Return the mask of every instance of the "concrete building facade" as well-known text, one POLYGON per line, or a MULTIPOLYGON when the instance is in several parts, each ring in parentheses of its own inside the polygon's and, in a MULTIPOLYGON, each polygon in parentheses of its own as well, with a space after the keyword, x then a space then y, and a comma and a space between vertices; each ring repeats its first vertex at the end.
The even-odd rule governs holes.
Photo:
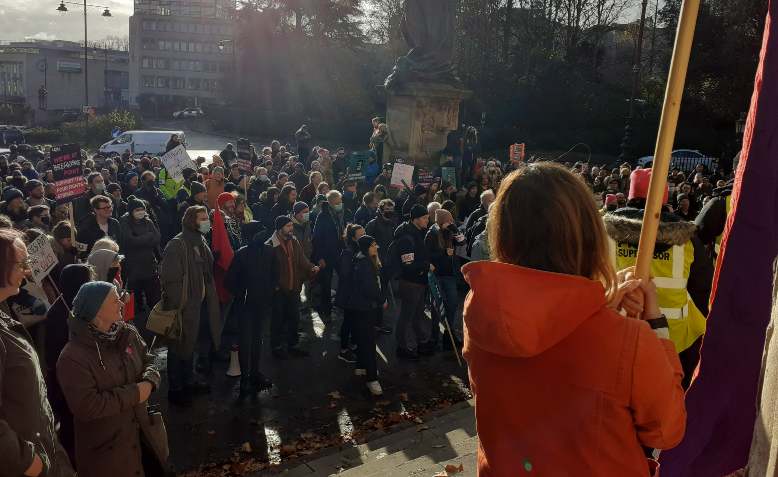
POLYGON ((160 112, 183 107, 223 102, 235 69, 234 24, 235 0, 135 0, 133 14, 130 18, 130 104, 145 110, 160 112))
MULTIPOLYGON (((67 111, 81 111, 84 104, 84 51, 82 46, 75 42, 63 41, 35 40, 0 44, 0 104, 26 105, 35 111, 35 122, 45 122, 67 111), (40 93, 43 87, 47 93, 44 98, 40 93)), ((87 54, 89 105, 101 110, 127 107, 129 103, 129 52, 94 48, 89 48, 87 54)))

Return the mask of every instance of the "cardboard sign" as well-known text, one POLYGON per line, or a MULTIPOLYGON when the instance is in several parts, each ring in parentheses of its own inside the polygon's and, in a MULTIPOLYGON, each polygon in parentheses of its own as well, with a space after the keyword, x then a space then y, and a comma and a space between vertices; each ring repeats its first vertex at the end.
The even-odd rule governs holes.
POLYGON ((365 179, 365 170, 367 166, 369 157, 375 154, 371 151, 362 151, 358 152, 353 152, 348 156, 347 163, 348 174, 347 179, 352 180, 361 181, 365 179))
POLYGON ((188 167, 196 170, 197 168, 183 145, 179 145, 161 157, 161 160, 169 175, 171 177, 177 181, 181 181, 184 179, 182 171, 188 167))
POLYGON ((30 261, 31 273, 33 281, 40 285, 45 277, 48 276, 58 263, 57 257, 46 235, 41 235, 27 246, 30 261))
POLYGON ((441 178, 443 183, 452 184, 450 185, 458 186, 457 181, 456 167, 441 167, 441 178))
POLYGON ((66 145, 51 147, 51 160, 54 177, 54 181, 56 188, 56 200, 58 204, 62 204, 74 201, 83 195, 86 190, 86 181, 83 176, 83 167, 81 155, 81 150, 79 144, 68 144, 66 145))
POLYGON ((250 145, 250 141, 244 138, 240 138, 237 142, 237 162, 239 169, 242 173, 246 173, 251 174, 253 171, 251 157, 250 145))
POLYGON ((410 187, 412 183, 413 174, 414 170, 414 166, 395 162, 393 168, 390 186, 396 188, 404 188, 403 182, 410 187))

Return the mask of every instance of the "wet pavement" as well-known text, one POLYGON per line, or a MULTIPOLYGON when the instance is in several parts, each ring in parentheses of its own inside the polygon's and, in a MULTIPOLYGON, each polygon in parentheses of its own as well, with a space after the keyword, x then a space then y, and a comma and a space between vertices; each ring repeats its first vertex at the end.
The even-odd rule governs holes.
MULTIPOLYGON (((354 366, 338 359, 341 316, 334 312, 331 324, 322 323, 315 311, 302 311, 301 326, 301 347, 310 350, 311 357, 279 360, 270 355, 267 325, 261 370, 274 381, 274 388, 240 403, 237 398, 239 378, 226 377, 228 362, 216 362, 211 380, 213 388, 211 395, 195 396, 193 407, 183 408, 167 405, 165 384, 152 398, 152 402, 159 403, 165 416, 171 451, 171 460, 177 471, 194 471, 186 475, 240 475, 251 470, 278 469, 315 457, 322 451, 364 442, 393 425, 407 423, 419 425, 427 411, 444 409, 452 404, 469 398, 466 369, 459 366, 452 351, 443 351, 417 362, 400 361, 395 356, 394 335, 378 335, 377 344, 379 378, 385 395, 377 400, 369 396, 363 378, 354 377, 354 366), (252 463, 247 467, 233 466, 242 461, 252 463)), ((165 349, 158 347, 159 364, 164 376, 165 349)), ((396 311, 390 310, 385 321, 393 325, 396 320, 396 311)))

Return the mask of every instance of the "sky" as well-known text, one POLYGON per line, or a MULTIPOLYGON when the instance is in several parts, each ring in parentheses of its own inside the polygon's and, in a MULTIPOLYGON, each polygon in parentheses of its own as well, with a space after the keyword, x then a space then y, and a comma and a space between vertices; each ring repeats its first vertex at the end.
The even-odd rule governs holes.
MULTIPOLYGON (((0 33, 0 41, 18 41, 26 39, 37 39, 83 41, 84 34, 83 29, 84 22, 83 6, 66 4, 69 11, 65 13, 56 12, 60 0, 0 0, 0 16, 3 20, 3 27, 0 33)), ((129 20, 133 7, 133 0, 87 0, 87 4, 106 6, 111 10, 112 17, 103 19, 102 15, 103 9, 89 6, 87 13, 88 36, 90 40, 98 40, 110 36, 124 37, 129 35, 129 20)))
MULTIPOLYGON (((66 14, 55 11, 60 0, 1 0, 0 5, 0 18, 4 18, 0 41, 18 41, 26 39, 57 39, 75 41, 83 41, 83 7, 78 5, 67 5, 69 10, 66 14)), ((124 37, 129 35, 129 18, 133 9, 133 0, 87 0, 88 4, 108 6, 113 16, 107 19, 102 18, 102 8, 88 7, 88 33, 90 40, 98 40, 109 36, 124 37)), ((638 17, 639 9, 636 5, 624 16, 629 19, 638 17)))

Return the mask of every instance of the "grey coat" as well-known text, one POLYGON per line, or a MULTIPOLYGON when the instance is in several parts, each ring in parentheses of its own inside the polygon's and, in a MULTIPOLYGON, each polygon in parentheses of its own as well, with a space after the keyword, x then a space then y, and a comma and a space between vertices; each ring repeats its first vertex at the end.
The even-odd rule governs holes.
POLYGON ((80 477, 144 477, 142 461, 141 437, 164 467, 168 457, 168 444, 166 430, 160 414, 149 415, 148 401, 141 403, 137 383, 145 380, 159 388, 160 376, 153 363, 154 359, 137 330, 131 324, 123 324, 116 341, 110 342, 99 340, 90 331, 86 322, 71 316, 68 320, 70 340, 63 350, 57 363, 57 376, 70 409, 74 417, 76 444, 76 456, 80 477))
POLYGON ((0 311, 0 477, 19 477, 30 467, 36 454, 42 459, 44 469, 41 475, 45 477, 74 477, 75 473, 66 453, 60 444, 55 429, 55 419, 48 400, 39 358, 32 345, 32 339, 21 324, 0 311))
POLYGON ((163 295, 163 305, 166 310, 179 308, 182 299, 183 287, 187 286, 187 300, 183 307, 183 335, 181 340, 170 344, 173 351, 181 358, 188 359, 193 353, 197 342, 200 325, 202 302, 206 302, 212 339, 216 348, 220 347, 221 334, 223 326, 213 273, 214 261, 213 256, 203 236, 198 232, 185 229, 169 242, 163 254, 163 259, 160 265, 160 278, 163 295), (188 283, 184 284, 183 279, 187 267, 188 271, 188 283))
POLYGON ((126 258, 123 264, 123 268, 129 283, 138 280, 145 280, 150 279, 156 275, 158 271, 157 253, 160 245, 161 236, 158 228, 151 219, 147 218, 137 221, 126 212, 120 219, 120 233, 119 242, 122 252, 126 258))

